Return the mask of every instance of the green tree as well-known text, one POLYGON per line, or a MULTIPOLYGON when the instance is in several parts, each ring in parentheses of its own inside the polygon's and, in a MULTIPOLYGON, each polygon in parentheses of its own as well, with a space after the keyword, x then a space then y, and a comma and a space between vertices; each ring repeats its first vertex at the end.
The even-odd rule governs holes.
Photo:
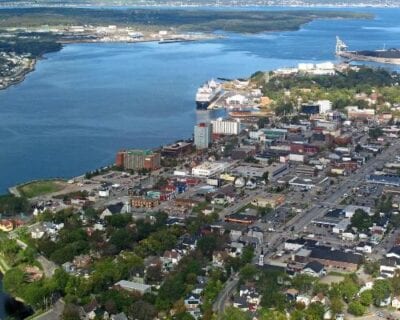
POLYGON ((140 301, 137 301, 132 304, 131 305, 127 314, 133 317, 133 319, 142 320, 151 320, 155 318, 157 314, 157 311, 152 304, 142 300, 138 300, 140 301))
POLYGON ((339 314, 343 311, 343 309, 344 305, 342 300, 340 297, 334 296, 336 297, 331 298, 330 302, 331 302, 330 308, 332 312, 334 315, 339 314))
POLYGON ((390 279, 390 281, 392 288, 393 292, 395 295, 399 295, 400 293, 400 273, 397 271, 394 276, 394 277, 390 279))
POLYGON ((256 266, 252 264, 246 264, 245 266, 240 269, 240 276, 243 281, 247 281, 254 280, 254 278, 258 272, 258 270, 256 266))
POLYGON ((366 310, 365 306, 364 306, 358 301, 352 301, 348 306, 348 312, 353 315, 356 316, 360 316, 364 315, 364 314, 366 310))
POLYGON ((377 261, 367 261, 364 265, 364 269, 366 273, 371 275, 375 276, 375 277, 379 275, 380 265, 381 264, 377 261))
POLYGON ((292 311, 290 315, 290 320, 304 320, 305 316, 304 311, 295 309, 295 310, 292 311))
POLYGON ((251 246, 245 246, 242 253, 241 260, 242 264, 246 264, 251 263, 254 257, 254 248, 251 246))
POLYGON ((349 279, 347 278, 346 280, 340 283, 340 290, 342 297, 344 301, 349 302, 353 300, 358 292, 359 288, 359 286, 355 283, 349 279))
POLYGON ((305 319, 308 320, 322 320, 325 312, 323 305, 318 303, 311 303, 308 307, 305 312, 305 319))
POLYGON ((351 226, 357 228, 358 231, 367 231, 373 225, 373 221, 372 217, 369 216, 367 212, 366 212, 361 209, 357 209, 351 219, 351 226))
POLYGON ((260 313, 260 316, 257 318, 260 320, 287 320, 286 314, 282 312, 274 310, 267 310, 263 309, 260 313))
POLYGON ((62 315, 62 319, 65 320, 75 320, 80 318, 80 314, 79 307, 75 305, 71 304, 66 304, 62 315))
POLYGON ((390 296, 392 292, 392 288, 390 283, 387 279, 384 279, 380 280, 375 280, 372 290, 373 301, 376 306, 380 306, 382 302, 390 296))
POLYGON ((299 274, 294 277, 292 283, 293 286, 300 291, 305 292, 311 291, 313 287, 316 280, 314 277, 304 274, 299 274))
POLYGON ((247 313, 240 310, 240 309, 232 307, 227 307, 229 308, 226 308, 224 313, 221 315, 220 319, 223 320, 248 320, 252 319, 250 315, 250 314, 247 313))
POLYGON ((373 302, 373 297, 372 290, 364 290, 360 295, 360 303, 365 306, 367 307, 371 305, 373 302))
POLYGON ((383 134, 383 132, 381 128, 377 127, 378 128, 370 128, 368 133, 371 138, 376 139, 382 136, 383 134))

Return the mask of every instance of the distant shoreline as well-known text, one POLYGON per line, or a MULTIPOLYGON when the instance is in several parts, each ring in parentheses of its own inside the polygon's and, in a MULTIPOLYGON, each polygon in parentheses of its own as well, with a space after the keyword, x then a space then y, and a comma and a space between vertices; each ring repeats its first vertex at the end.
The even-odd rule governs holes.
POLYGON ((183 9, 187 8, 216 9, 220 8, 223 9, 235 9, 258 8, 301 8, 308 9, 312 8, 331 9, 376 8, 400 8, 400 4, 395 3, 383 5, 381 3, 369 4, 362 3, 358 4, 354 3, 350 4, 345 3, 341 4, 332 4, 322 3, 309 4, 305 3, 295 4, 261 4, 257 2, 244 4, 217 4, 214 2, 210 3, 182 4, 175 3, 167 4, 163 3, 155 4, 147 3, 149 4, 130 4, 128 3, 124 4, 118 3, 112 4, 108 3, 89 4, 85 3, 75 4, 65 4, 43 3, 30 3, 28 0, 26 4, 14 1, 8 1, 9 4, 2 2, 0 5, 0 9, 25 8, 97 8, 101 9, 103 8, 107 9, 112 8, 138 8, 142 9, 149 8, 160 8, 183 9))

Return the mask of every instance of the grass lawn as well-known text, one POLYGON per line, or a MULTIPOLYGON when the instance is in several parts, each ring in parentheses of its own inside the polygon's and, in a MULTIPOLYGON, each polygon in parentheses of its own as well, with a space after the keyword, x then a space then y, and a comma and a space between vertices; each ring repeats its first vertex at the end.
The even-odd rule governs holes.
POLYGON ((44 180, 42 181, 38 181, 19 186, 18 191, 24 196, 28 198, 32 198, 37 196, 55 192, 60 191, 65 188, 66 184, 64 181, 58 180, 44 180))

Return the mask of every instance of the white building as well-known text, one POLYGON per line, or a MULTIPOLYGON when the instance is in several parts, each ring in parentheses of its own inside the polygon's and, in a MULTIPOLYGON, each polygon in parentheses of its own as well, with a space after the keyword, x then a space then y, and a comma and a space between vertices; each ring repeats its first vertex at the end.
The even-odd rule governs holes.
POLYGON ((195 145, 197 149, 207 149, 212 142, 212 124, 200 123, 194 127, 194 145, 195 145))
POLYGON ((317 103, 319 106, 319 113, 321 114, 325 114, 331 111, 332 109, 332 102, 328 100, 318 100, 317 103))
POLYGON ((231 96, 226 99, 226 103, 229 105, 242 105, 248 102, 248 100, 245 96, 240 94, 238 94, 231 96))
POLYGON ((212 132, 213 134, 232 135, 238 135, 240 132, 240 121, 224 120, 220 117, 219 119, 211 121, 212 127, 212 132))
POLYGON ((192 174, 193 176, 202 177, 208 177, 222 172, 228 168, 229 164, 225 162, 205 162, 193 168, 192 169, 192 174))
POLYGON ((356 211, 360 209, 361 210, 365 212, 369 215, 373 214, 373 212, 371 212, 371 208, 369 207, 363 206, 349 205, 344 208, 345 216, 347 218, 352 218, 352 217, 356 211))

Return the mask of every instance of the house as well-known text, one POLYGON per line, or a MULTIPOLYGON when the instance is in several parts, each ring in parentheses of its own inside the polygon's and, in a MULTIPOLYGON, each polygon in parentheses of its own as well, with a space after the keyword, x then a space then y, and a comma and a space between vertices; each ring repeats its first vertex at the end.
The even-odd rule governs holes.
POLYGON ((240 257, 242 253, 244 247, 243 243, 237 242, 231 242, 229 252, 229 256, 234 257, 240 257))
POLYGON ((228 255, 228 253, 224 251, 214 251, 213 254, 212 258, 212 262, 213 266, 218 267, 223 267, 226 259, 227 259, 228 255))
POLYGON ((114 315, 111 315, 110 320, 128 320, 128 318, 124 312, 119 313, 114 315))
POLYGON ((400 269, 400 259, 392 258, 385 258, 380 260, 380 274, 383 276, 391 278, 392 277, 395 275, 396 271, 400 269))
POLYGON ((13 222, 11 220, 7 220, 3 219, 4 220, 0 220, 0 230, 5 232, 9 232, 13 230, 14 228, 13 222))
POLYGON ((311 302, 311 298, 307 295, 298 295, 296 298, 296 303, 301 304, 302 304, 306 307, 308 307, 308 306, 311 302))
POLYGON ((31 230, 31 238, 34 239, 41 239, 45 234, 45 230, 43 226, 40 225, 35 227, 31 230))
POLYGON ((179 241, 181 248, 182 248, 187 251, 191 251, 195 250, 197 246, 197 242, 199 237, 195 235, 184 234, 184 235, 180 237, 179 241))
POLYGON ((323 305, 326 305, 327 303, 327 299, 323 293, 319 293, 317 294, 311 299, 311 303, 319 303, 323 305))
POLYGON ((364 242, 360 242, 355 248, 356 251, 364 253, 372 253, 372 244, 364 242))
POLYGON ((64 223, 54 224, 56 223, 48 222, 44 222, 43 225, 47 233, 51 234, 55 234, 59 232, 60 230, 64 228, 64 223))
POLYGON ((192 291, 192 293, 200 296, 202 293, 204 289, 206 284, 204 283, 197 283, 194 287, 192 291))
POLYGON ((95 299, 89 303, 85 305, 81 308, 81 319, 85 319, 90 320, 95 319, 97 315, 96 312, 99 307, 99 305, 95 299))
POLYGON ((286 293, 286 296, 289 301, 294 301, 296 300, 299 293, 299 291, 298 290, 293 288, 288 288, 290 289, 287 289, 285 293, 286 293))
POLYGON ((248 304, 245 297, 238 296, 234 296, 233 305, 236 308, 240 309, 242 311, 248 311, 248 304))
POLYGON ((70 273, 72 273, 76 271, 75 265, 73 263, 69 262, 64 262, 66 263, 62 264, 62 268, 63 268, 65 272, 70 273))
POLYGON ((242 285, 240 288, 239 294, 241 297, 245 297, 247 302, 252 305, 256 306, 256 307, 260 304, 261 300, 261 296, 257 291, 255 287, 251 285, 242 285))
POLYGON ((164 253, 163 257, 160 259, 163 261, 165 270, 166 269, 169 270, 178 264, 182 257, 180 253, 178 251, 174 250, 166 250, 164 253))
POLYGON ((85 268, 89 266, 92 261, 92 258, 88 255, 81 255, 74 257, 74 258, 72 262, 74 266, 75 265, 78 268, 85 268))
POLYGON ((400 246, 395 246, 390 249, 390 250, 386 255, 387 258, 393 258, 400 259, 400 246))
POLYGON ((396 296, 398 297, 393 297, 391 304, 391 306, 397 310, 399 310, 400 308, 400 297, 396 296))
POLYGON ((152 292, 151 291, 151 287, 152 286, 141 283, 139 283, 131 281, 122 280, 114 284, 114 287, 118 288, 131 292, 136 292, 142 295, 146 293, 152 292))
POLYGON ((200 296, 196 294, 190 294, 189 297, 188 295, 184 301, 184 304, 187 310, 189 311, 194 310, 199 308, 201 304, 200 296))
POLYGON ((321 277, 325 275, 326 273, 326 271, 323 264, 317 261, 311 261, 305 266, 301 272, 302 274, 306 274, 315 277, 321 277))
POLYGON ((260 303, 261 299, 261 295, 257 292, 255 287, 252 285, 242 285, 239 291, 239 295, 235 295, 233 303, 234 307, 241 309, 242 311, 246 311, 255 312, 257 309, 260 303))
POLYGON ((128 210, 128 206, 124 205, 124 203, 120 202, 118 202, 118 203, 107 206, 100 215, 100 217, 103 221, 107 216, 112 216, 112 215, 121 213, 125 213, 129 212, 128 210))

